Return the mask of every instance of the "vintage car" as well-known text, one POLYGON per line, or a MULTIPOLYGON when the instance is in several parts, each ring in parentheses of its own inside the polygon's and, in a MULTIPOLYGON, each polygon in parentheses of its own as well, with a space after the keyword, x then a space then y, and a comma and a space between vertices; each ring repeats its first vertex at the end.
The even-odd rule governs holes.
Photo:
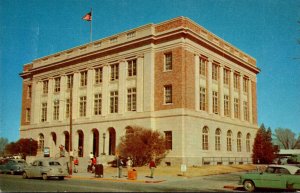
POLYGON ((238 184, 243 185, 244 189, 251 192, 255 190, 257 188, 280 189, 285 190, 283 189, 290 190, 300 190, 300 168, 295 166, 283 165, 270 165, 262 172, 258 172, 246 173, 240 176, 240 180, 238 184))
POLYGON ((18 173, 22 173, 24 170, 24 168, 27 164, 25 160, 21 159, 5 159, 7 160, 3 160, 0 165, 0 173, 9 173, 13 175, 18 173))
POLYGON ((24 179, 29 178, 41 178, 45 180, 46 180, 49 178, 56 177, 61 180, 63 180, 65 176, 68 176, 68 169, 66 166, 62 166, 60 162, 54 159, 40 159, 36 160, 32 163, 26 167, 24 168, 23 177, 24 179))

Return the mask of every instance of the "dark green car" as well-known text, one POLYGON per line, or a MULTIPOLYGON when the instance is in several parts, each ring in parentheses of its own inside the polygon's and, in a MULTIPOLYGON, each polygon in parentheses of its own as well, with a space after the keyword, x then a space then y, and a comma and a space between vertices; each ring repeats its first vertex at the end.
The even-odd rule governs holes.
POLYGON ((282 165, 269 165, 264 172, 260 172, 246 173, 240 176, 240 180, 238 184, 243 185, 244 189, 251 192, 255 190, 255 188, 282 189, 283 190, 300 190, 300 168, 296 166, 282 165))

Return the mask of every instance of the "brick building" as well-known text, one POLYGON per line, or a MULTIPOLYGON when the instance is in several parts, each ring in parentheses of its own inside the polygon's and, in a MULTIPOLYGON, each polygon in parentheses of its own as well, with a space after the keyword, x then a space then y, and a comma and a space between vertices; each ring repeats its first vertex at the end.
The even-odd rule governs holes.
POLYGON ((251 161, 252 146, 258 126, 257 119, 256 75, 259 71, 255 59, 236 48, 186 17, 179 17, 157 24, 149 24, 77 47, 37 59, 25 65, 23 71, 20 75, 23 79, 22 112, 20 134, 21 138, 35 138, 39 143, 39 152, 43 151, 44 147, 50 147, 50 157, 56 157, 59 152, 59 145, 64 145, 68 151, 70 135, 70 113, 72 113, 72 149, 83 147, 79 157, 86 158, 91 151, 97 156, 113 158, 116 152, 116 147, 121 136, 125 134, 127 128, 134 126, 140 126, 157 130, 165 134, 170 152, 163 162, 171 165, 183 163, 188 165, 244 163, 251 161))

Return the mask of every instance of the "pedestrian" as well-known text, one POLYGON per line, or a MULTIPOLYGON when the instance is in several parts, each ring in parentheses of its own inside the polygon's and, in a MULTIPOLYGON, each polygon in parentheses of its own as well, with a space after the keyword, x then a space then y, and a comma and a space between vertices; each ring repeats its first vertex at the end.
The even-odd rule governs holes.
POLYGON ((123 164, 122 160, 120 156, 118 156, 117 159, 118 174, 118 177, 121 178, 122 174, 122 170, 123 164))
POLYGON ((132 170, 133 162, 129 156, 128 159, 126 163, 127 167, 127 171, 131 171, 132 170))
POLYGON ((73 162, 74 162, 74 173, 77 173, 78 171, 76 166, 80 165, 79 164, 78 158, 76 156, 73 162))
POLYGON ((151 159, 150 163, 149 161, 149 166, 151 173, 150 178, 153 178, 154 170, 156 167, 156 165, 154 159, 151 159))
POLYGON ((64 146, 62 145, 59 146, 60 153, 60 157, 64 157, 65 155, 63 154, 65 154, 64 150, 64 146))
POLYGON ((92 160, 92 166, 91 164, 92 173, 94 173, 97 162, 96 156, 94 156, 92 160))
POLYGON ((91 161, 94 157, 94 155, 91 151, 89 155, 90 159, 91 161))

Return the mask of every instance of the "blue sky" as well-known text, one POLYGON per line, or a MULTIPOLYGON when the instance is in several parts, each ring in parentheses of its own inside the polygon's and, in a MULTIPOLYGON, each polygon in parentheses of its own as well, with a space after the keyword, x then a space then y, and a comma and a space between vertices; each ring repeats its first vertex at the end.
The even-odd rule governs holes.
POLYGON ((0 107, 0 136, 8 138, 11 142, 19 139, 19 134, 21 107, 22 80, 19 76, 24 64, 29 63, 35 59, 80 45, 84 44, 89 42, 89 23, 80 19, 93 7, 93 40, 95 40, 150 23, 157 23, 180 16, 186 16, 228 42, 255 58, 261 71, 257 78, 258 108, 259 124, 264 123, 266 127, 271 127, 273 130, 278 127, 291 128, 295 133, 300 134, 300 46, 297 42, 300 37, 300 24, 296 23, 300 20, 300 0, 150 0, 63 0, 0 0, 0 107))

